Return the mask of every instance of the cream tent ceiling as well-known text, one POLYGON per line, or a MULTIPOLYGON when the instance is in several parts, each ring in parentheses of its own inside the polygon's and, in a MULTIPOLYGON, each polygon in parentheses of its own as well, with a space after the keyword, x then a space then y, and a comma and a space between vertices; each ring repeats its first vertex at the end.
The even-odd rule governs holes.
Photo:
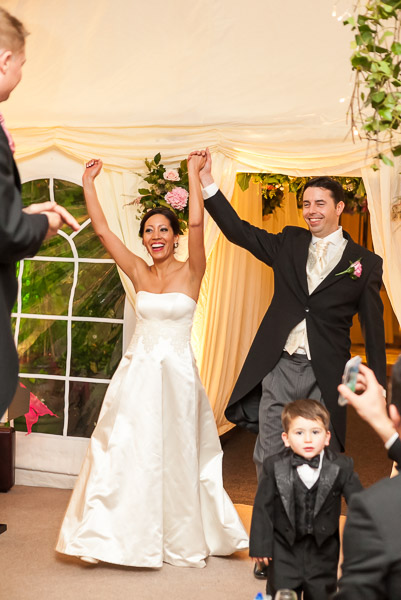
POLYGON ((8 124, 16 135, 21 157, 53 145, 77 156, 86 157, 98 148, 98 134, 108 138, 106 161, 112 166, 125 168, 135 166, 154 149, 163 149, 164 155, 173 158, 186 154, 191 148, 207 144, 249 167, 274 169, 293 173, 320 167, 336 172, 357 169, 366 160, 365 146, 345 139, 348 130, 345 114, 351 90, 350 47, 352 32, 337 19, 353 5, 353 0, 286 0, 282 3, 270 0, 170 0, 154 0, 147 2, 136 0, 69 0, 63 3, 52 0, 3 0, 2 5, 22 20, 31 33, 27 41, 27 61, 21 83, 3 109, 8 124), (338 17, 332 15, 334 6, 338 17))

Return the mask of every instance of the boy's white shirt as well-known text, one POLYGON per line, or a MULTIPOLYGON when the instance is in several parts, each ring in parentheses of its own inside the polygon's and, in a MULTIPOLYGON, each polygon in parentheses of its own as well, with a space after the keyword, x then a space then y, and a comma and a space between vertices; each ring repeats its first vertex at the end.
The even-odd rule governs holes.
POLYGON ((324 448, 320 454, 320 459, 319 468, 315 469, 306 464, 301 465, 297 467, 297 471, 300 478, 307 488, 310 489, 316 482, 319 477, 321 471, 324 452, 324 448))

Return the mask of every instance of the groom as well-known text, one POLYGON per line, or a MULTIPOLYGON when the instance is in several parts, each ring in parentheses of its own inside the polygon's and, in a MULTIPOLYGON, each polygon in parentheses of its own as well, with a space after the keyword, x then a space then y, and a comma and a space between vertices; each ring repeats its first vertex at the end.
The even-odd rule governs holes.
POLYGON ((344 208, 342 185, 328 177, 314 178, 306 184, 303 196, 303 216, 309 228, 287 227, 279 234, 271 234, 240 219, 214 182, 211 173, 211 157, 207 150, 207 161, 201 175, 206 208, 226 237, 232 242, 246 249, 274 270, 274 296, 255 337, 233 391, 225 414, 230 421, 259 433, 253 456, 259 475, 265 457, 279 452, 283 447, 281 436, 281 413, 285 404, 298 398, 313 398, 323 403, 329 409, 332 425, 332 449, 339 452, 344 449, 346 426, 346 410, 338 405, 337 385, 341 382, 344 366, 350 355, 350 329, 354 315, 358 313, 364 335, 367 358, 380 383, 386 386, 386 360, 382 302, 380 296, 382 277, 382 258, 355 243, 339 225, 339 218, 344 208), (351 263, 359 263, 350 269, 351 263))

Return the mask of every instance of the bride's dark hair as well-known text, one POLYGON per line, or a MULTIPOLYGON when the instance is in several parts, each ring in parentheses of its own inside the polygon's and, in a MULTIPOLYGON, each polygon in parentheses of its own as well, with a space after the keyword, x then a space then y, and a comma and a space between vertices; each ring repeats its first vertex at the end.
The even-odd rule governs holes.
POLYGON ((166 217, 169 221, 174 234, 175 235, 180 235, 180 228, 178 219, 175 213, 168 208, 164 207, 159 207, 150 210, 144 215, 142 219, 140 224, 139 235, 141 238, 143 237, 144 229, 146 223, 149 218, 156 214, 160 214, 166 217))

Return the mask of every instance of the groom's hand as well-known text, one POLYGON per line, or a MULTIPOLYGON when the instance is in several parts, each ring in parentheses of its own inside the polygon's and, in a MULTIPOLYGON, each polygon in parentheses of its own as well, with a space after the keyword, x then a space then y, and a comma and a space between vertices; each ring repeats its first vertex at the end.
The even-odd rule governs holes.
POLYGON ((190 153, 188 160, 190 160, 192 155, 206 155, 206 161, 202 169, 200 170, 199 175, 202 186, 203 188, 215 182, 211 173, 212 162, 210 152, 207 147, 205 151, 195 151, 190 153))

